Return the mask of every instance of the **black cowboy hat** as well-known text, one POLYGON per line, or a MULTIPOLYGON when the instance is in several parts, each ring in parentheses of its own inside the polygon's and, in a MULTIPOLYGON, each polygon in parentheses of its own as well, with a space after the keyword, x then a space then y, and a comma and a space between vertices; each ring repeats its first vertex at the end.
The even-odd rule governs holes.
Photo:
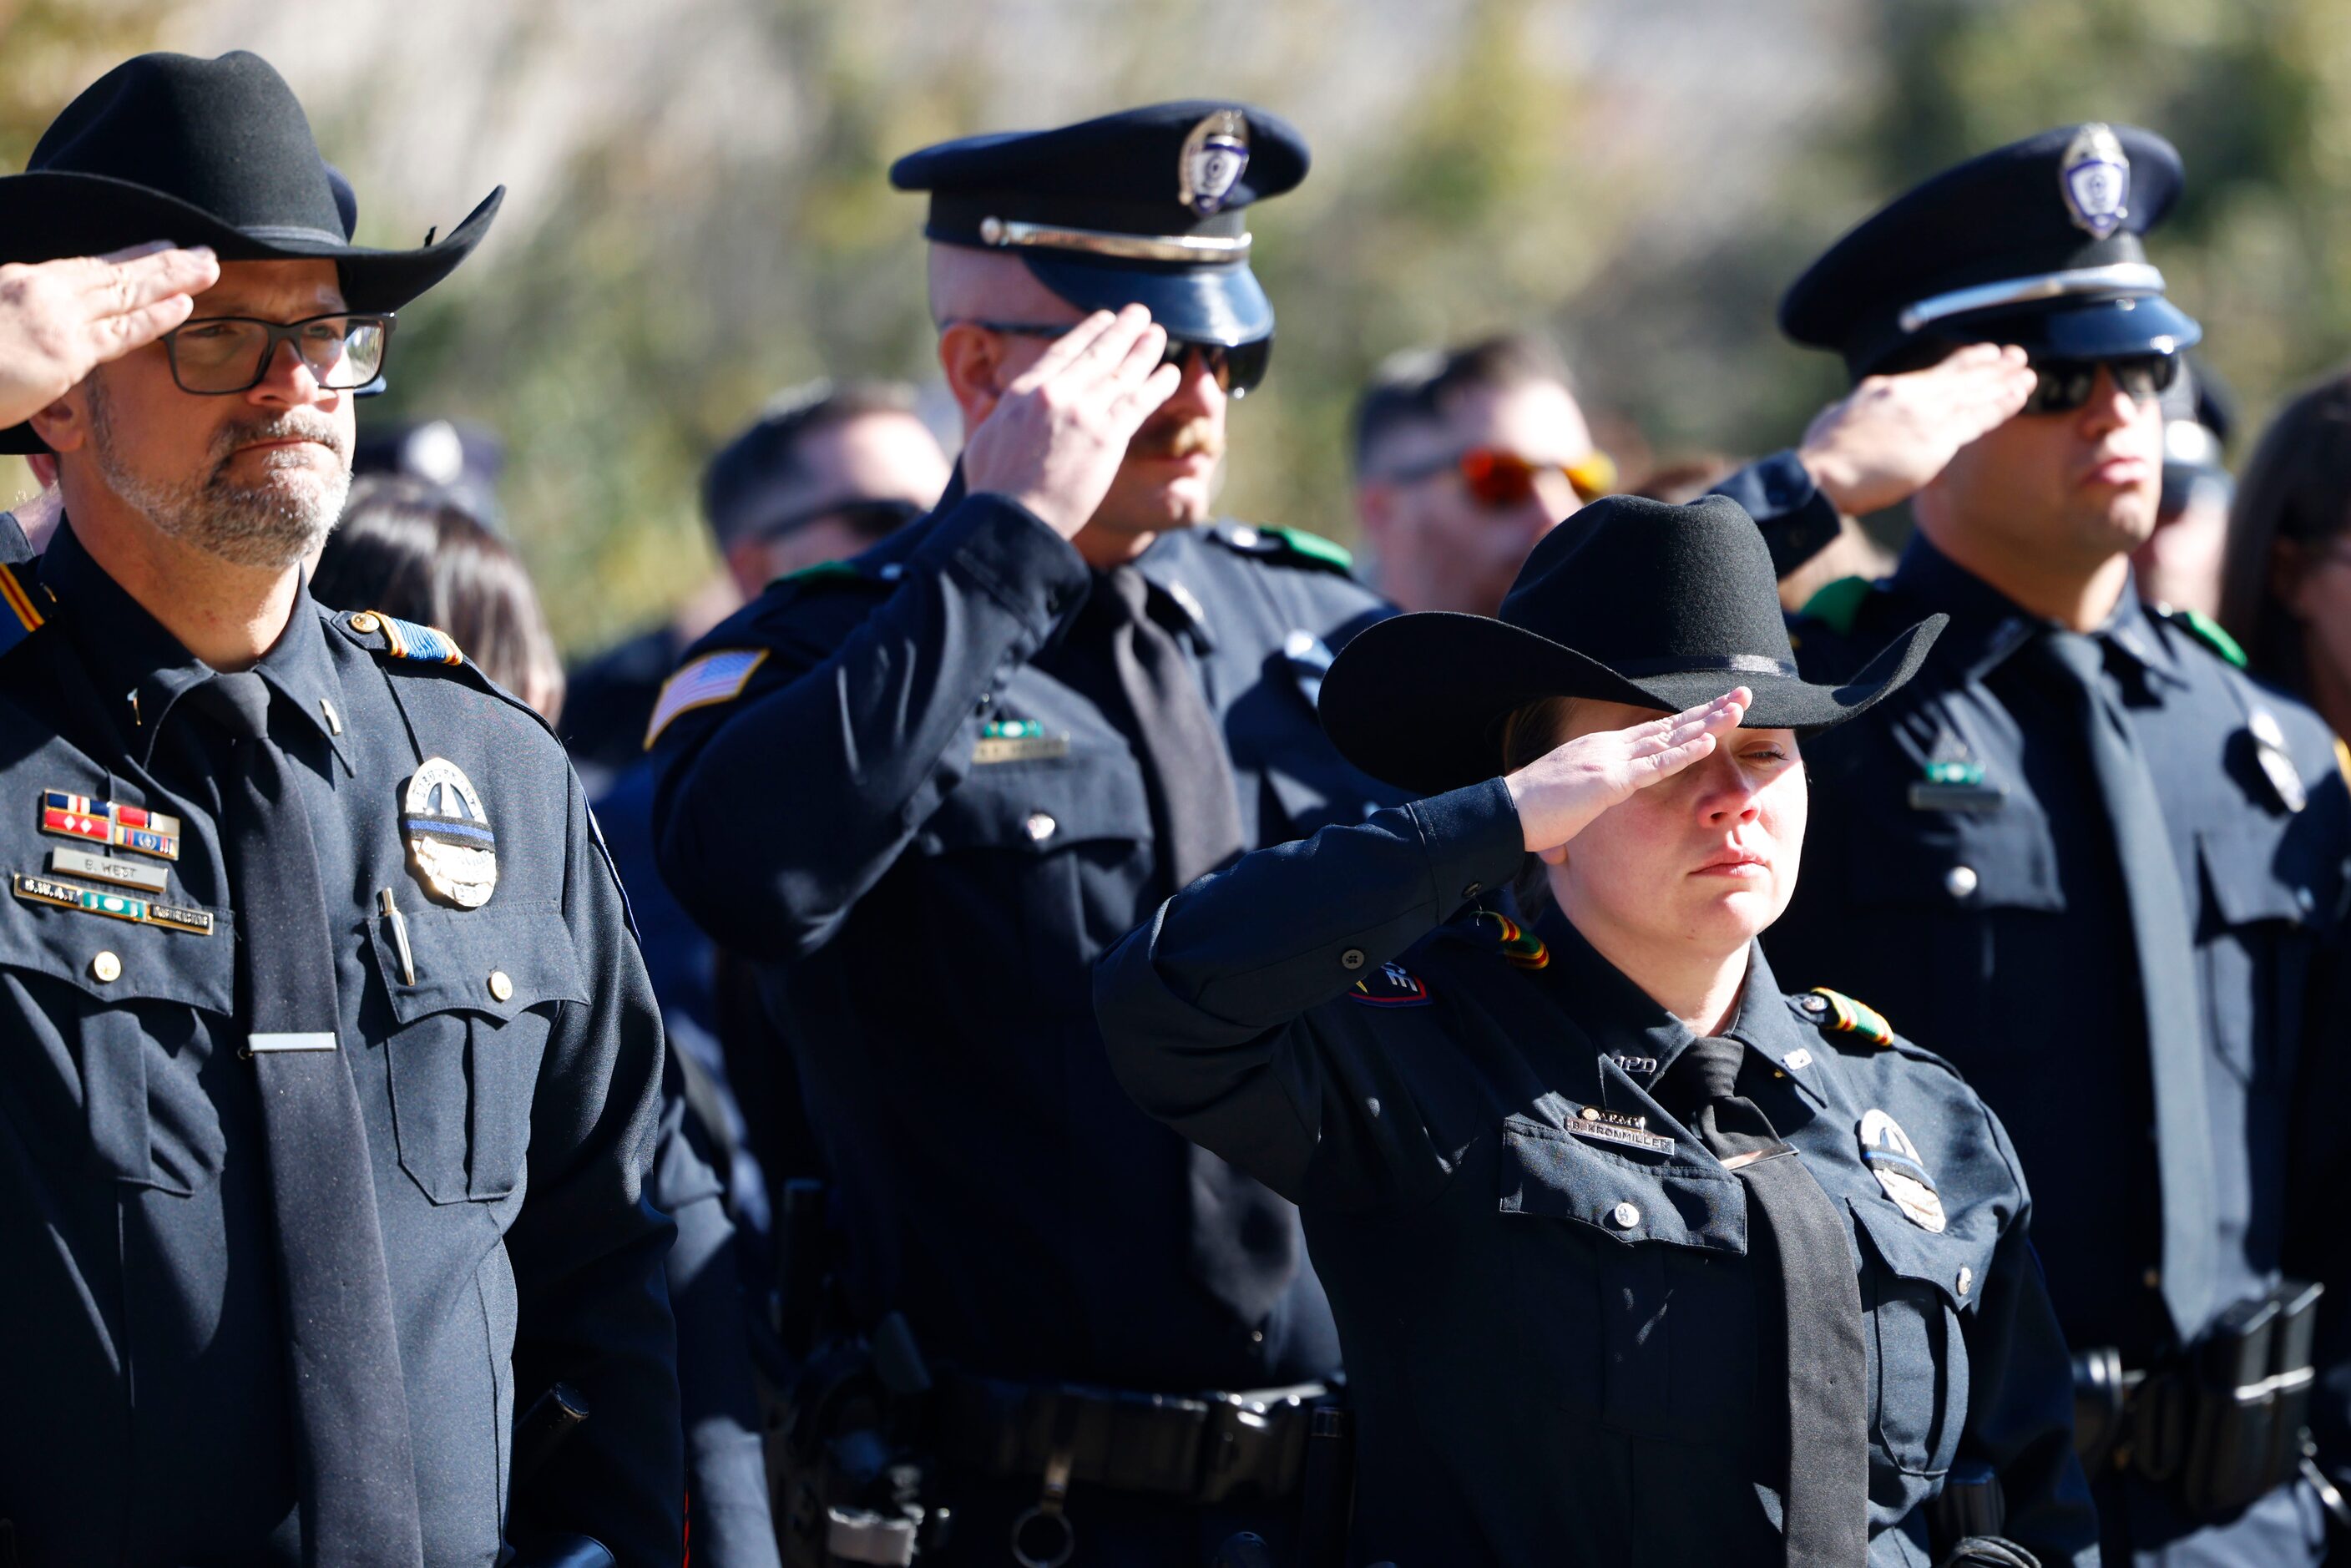
POLYGON ((1683 507, 1620 495, 1595 501, 1538 542, 1495 618, 1439 611, 1402 615, 1366 627, 1338 655, 1324 677, 1319 706, 1323 727, 1343 755, 1370 774, 1426 795, 1473 784, 1499 773, 1501 721, 1522 706, 1551 696, 1583 696, 1678 713, 1744 685, 1754 694, 1745 727, 1822 730, 1862 713, 1913 677, 1948 619, 1938 614, 1906 630, 1846 684, 1809 684, 1799 675, 1779 602, 1768 546, 1750 517, 1734 499, 1710 495, 1683 507))
MULTIPOLYGON (((378 250, 350 243, 349 192, 320 153, 303 109, 284 79, 261 57, 238 50, 210 60, 166 52, 138 56, 111 70, 74 99, 42 135, 23 174, 0 177, 0 263, 31 263, 105 253, 153 239, 211 246, 223 261, 330 260, 337 264, 347 305, 355 312, 392 312, 441 281, 471 253, 488 229, 505 192, 496 189, 441 242, 409 250, 378 250)), ((43 450, 27 425, 0 431, 0 453, 43 450)))

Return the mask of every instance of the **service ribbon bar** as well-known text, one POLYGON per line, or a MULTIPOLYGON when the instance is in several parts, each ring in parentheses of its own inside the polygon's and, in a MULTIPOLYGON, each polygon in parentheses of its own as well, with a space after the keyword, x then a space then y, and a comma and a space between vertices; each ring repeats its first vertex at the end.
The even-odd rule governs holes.
POLYGON ((178 859, 183 824, 174 816, 57 790, 44 790, 41 804, 41 831, 86 841, 110 845, 168 860, 178 859))

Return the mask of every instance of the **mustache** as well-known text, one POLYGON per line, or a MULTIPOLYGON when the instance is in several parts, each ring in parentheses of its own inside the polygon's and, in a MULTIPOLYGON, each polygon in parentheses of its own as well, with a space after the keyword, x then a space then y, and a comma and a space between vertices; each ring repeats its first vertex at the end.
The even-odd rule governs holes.
POLYGON ((226 425, 214 437, 213 456, 216 464, 224 464, 244 446, 259 443, 297 440, 315 442, 334 452, 347 468, 352 457, 344 434, 334 421, 308 410, 284 410, 256 420, 226 425))
POLYGON ((1196 416, 1146 423, 1130 441, 1129 455, 1147 458, 1180 458, 1198 454, 1220 459, 1225 450, 1225 435, 1211 420, 1196 416))

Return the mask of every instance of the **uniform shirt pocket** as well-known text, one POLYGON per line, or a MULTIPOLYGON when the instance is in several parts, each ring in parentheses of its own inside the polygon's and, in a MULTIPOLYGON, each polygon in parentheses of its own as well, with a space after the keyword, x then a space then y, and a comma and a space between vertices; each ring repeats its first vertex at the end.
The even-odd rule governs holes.
POLYGON ((1746 1269, 1746 1197, 1735 1175, 1603 1149, 1531 1118, 1513 1114, 1499 1130, 1499 1207, 1518 1290, 1513 1308, 1528 1359, 1550 1400, 1624 1430, 1668 1440, 1719 1444, 1724 1432, 1744 1432, 1753 1381, 1753 1314, 1746 1269))
MULTIPOLYGON (((2197 935, 2201 981, 2213 1051, 2241 1081, 2250 1082, 2263 1073, 2262 1051, 2287 1051, 2300 1033, 2301 1001, 2316 943, 2316 929, 2334 906, 2335 880, 2330 866, 2285 824, 2243 814, 2243 820, 2200 828, 2196 838, 2204 898, 2197 935)), ((2289 1061, 2266 1064, 2281 1075, 2291 1068, 2289 1061)))
POLYGON ((183 1197, 206 1188, 219 1176, 226 1147, 219 1115, 200 1075, 213 1052, 231 1048, 235 950, 228 912, 216 912, 214 934, 202 936, 72 911, 11 903, 0 906, 0 969, 35 1022, 36 1040, 16 1041, 15 1072, 37 1072, 65 1086, 64 1097, 26 1085, 54 1134, 63 1133, 78 1105, 92 1166, 115 1180, 183 1197), (37 1057, 50 1052, 60 1058, 44 1069, 37 1057))
POLYGON ((511 1194, 521 1181, 539 1062, 559 1006, 589 1000, 571 936, 555 904, 494 904, 474 911, 430 907, 403 913, 415 979, 410 981, 394 931, 380 915, 369 921, 369 948, 390 1001, 395 1027, 386 1042, 395 1133, 402 1166, 434 1204, 497 1200, 511 1194))
POLYGON ((1960 1317, 1976 1310, 1993 1243, 1959 1228, 1930 1232, 1906 1217, 1890 1203, 1855 1197, 1848 1200, 1863 1249, 1862 1295, 1868 1333, 1872 1438, 1887 1459, 1903 1471, 1938 1476, 1949 1469, 1969 1409, 1969 1366, 1960 1317))

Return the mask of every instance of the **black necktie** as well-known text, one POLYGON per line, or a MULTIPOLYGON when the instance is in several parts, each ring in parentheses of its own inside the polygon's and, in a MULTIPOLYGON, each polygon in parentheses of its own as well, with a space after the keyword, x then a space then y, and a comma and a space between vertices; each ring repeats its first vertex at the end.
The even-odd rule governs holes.
POLYGON ((1785 1393, 1785 1423, 1773 1437, 1784 1437, 1788 1462, 1783 1496, 1785 1563, 1792 1568, 1864 1568, 1868 1553, 1867 1354, 1864 1313, 1846 1218, 1758 1107, 1736 1091, 1745 1049, 1735 1040, 1715 1037, 1698 1040, 1677 1058, 1658 1087, 1659 1099, 1740 1177, 1750 1198, 1750 1248, 1757 1283, 1758 1397, 1766 1410, 1785 1393))
MULTIPOLYGON (((1109 622, 1112 658, 1144 766, 1166 890, 1175 892, 1246 849, 1227 742, 1181 645, 1148 612, 1149 582, 1131 566, 1103 573, 1099 598, 1109 622)), ((1189 1175, 1193 1259, 1204 1285, 1251 1325, 1264 1320, 1295 1277, 1299 1254, 1297 1218, 1291 1206, 1205 1148, 1191 1145, 1189 1175)))
POLYGON ((2191 922, 2164 813, 2148 766, 2114 693, 2104 679, 2104 652, 2096 637, 2059 630, 2046 634, 2041 643, 2081 722, 2095 780, 2112 834, 2126 894, 2145 1020, 2155 1113, 2162 1231, 2161 1294, 2183 1343, 2201 1329, 2210 1306, 2210 1282, 2217 1264, 2213 1208, 2214 1163, 2202 1106, 2205 1046, 2191 922))
POLYGON ((269 689, 256 674, 221 674, 191 692, 189 700, 234 738, 231 771, 223 780, 223 840, 235 905, 238 991, 257 1089, 284 1312, 307 1562, 318 1565, 415 1568, 423 1561, 408 1417, 365 1125, 340 1035, 335 962, 310 821, 286 758, 266 738, 269 689))

